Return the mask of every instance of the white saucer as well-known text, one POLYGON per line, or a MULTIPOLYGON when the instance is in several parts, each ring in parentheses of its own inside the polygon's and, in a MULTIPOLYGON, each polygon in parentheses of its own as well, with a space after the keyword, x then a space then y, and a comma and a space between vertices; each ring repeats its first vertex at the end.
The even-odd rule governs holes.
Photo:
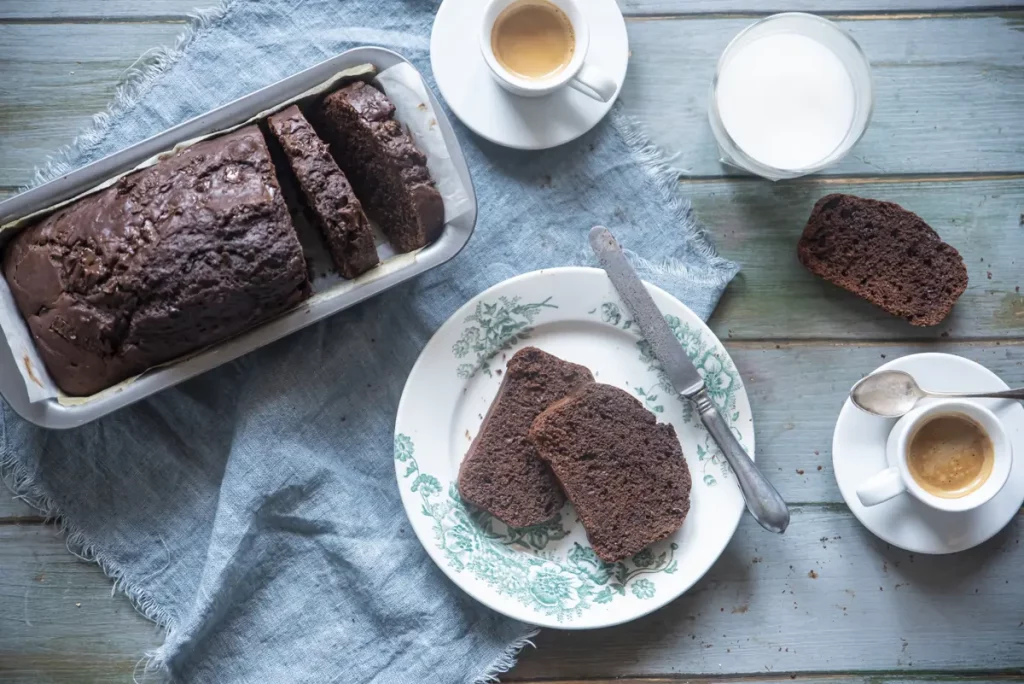
MULTIPOLYGON (((905 493, 889 501, 870 508, 863 506, 856 495, 856 488, 867 479, 888 466, 885 451, 886 439, 896 420, 872 416, 856 408, 848 398, 839 416, 833 440, 833 462, 835 475, 842 495, 851 511, 873 533, 890 544, 915 553, 942 554, 959 552, 983 543, 1007 525, 1024 503, 1024 406, 1014 400, 977 400, 1000 416, 1013 444, 1014 460, 1007 484, 991 501, 972 511, 960 513, 938 512, 905 493)), ((924 353, 903 357, 882 365, 878 370, 898 369, 910 373, 923 388, 936 391, 977 391, 1010 389, 999 377, 976 362, 954 355, 938 353, 924 353)))
POLYGON ((478 42, 482 12, 487 4, 481 0, 444 0, 436 15, 431 38, 431 63, 437 86, 453 112, 471 130, 487 140, 506 147, 528 150, 547 149, 573 140, 590 130, 607 114, 621 90, 628 63, 628 39, 624 19, 615 0, 587 0, 579 4, 590 25, 591 40, 587 63, 605 71, 619 85, 615 97, 607 103, 598 102, 568 87, 545 97, 525 98, 508 93, 497 84, 482 57, 478 42))

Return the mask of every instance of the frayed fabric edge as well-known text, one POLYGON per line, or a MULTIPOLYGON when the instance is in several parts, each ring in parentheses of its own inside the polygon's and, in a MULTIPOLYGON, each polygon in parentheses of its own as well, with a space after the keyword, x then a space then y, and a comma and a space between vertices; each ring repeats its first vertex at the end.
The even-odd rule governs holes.
MULTIPOLYGON (((80 160, 104 141, 113 123, 132 109, 162 75, 172 67, 202 32, 225 17, 237 0, 222 0, 218 6, 189 14, 190 24, 178 37, 173 47, 155 48, 143 54, 127 71, 107 109, 94 115, 89 125, 69 144, 59 149, 40 167, 34 171, 32 182, 25 189, 53 180, 80 166, 80 160)), ((83 531, 69 521, 56 503, 6 449, 6 417, 2 416, 0 421, 4 434, 5 451, 0 458, 0 476, 17 499, 42 512, 48 521, 56 522, 69 552, 87 562, 95 562, 113 582, 112 592, 123 592, 139 613, 164 629, 166 641, 170 641, 176 628, 172 618, 149 594, 135 586, 125 575, 124 568, 94 548, 83 531)), ((737 264, 718 255, 704 228, 694 217, 689 201, 682 198, 677 189, 679 173, 670 167, 664 155, 628 116, 612 112, 612 122, 645 171, 652 179, 675 218, 686 231, 692 231, 697 251, 716 273, 721 285, 727 284, 740 269, 737 264)), ((512 669, 520 652, 541 631, 537 628, 532 628, 510 644, 473 684, 498 683, 500 675, 512 669)), ((686 275, 690 269, 680 261, 669 259, 654 263, 630 253, 630 259, 648 269, 686 275)), ((170 676, 165 648, 161 646, 146 653, 142 660, 145 672, 161 672, 170 676)))
POLYGON ((475 684, 492 684, 500 681, 500 675, 508 672, 515 666, 517 657, 521 650, 527 645, 537 647, 531 640, 540 633, 540 629, 532 626, 529 631, 506 647, 498 657, 490 664, 485 672, 472 682, 475 684))
POLYGON ((23 190, 43 184, 66 174, 82 165, 81 160, 98 147, 106 138, 113 124, 134 108, 149 91, 160 77, 174 65, 188 48, 204 31, 223 19, 238 0, 221 0, 217 6, 189 13, 189 25, 178 37, 173 47, 154 48, 144 53, 126 70, 115 92, 114 98, 105 110, 93 116, 90 123, 79 133, 71 143, 60 148, 41 166, 36 168, 31 181, 23 190))
MULTIPOLYGON (((148 593, 135 585, 121 565, 107 556, 92 545, 84 531, 68 519, 60 507, 10 451, 7 435, 7 413, 10 409, 4 405, 0 421, 3 432, 4 451, 0 456, 0 477, 17 499, 41 512, 47 523, 54 523, 64 538, 68 552, 85 562, 98 564, 105 576, 113 580, 112 595, 118 592, 125 594, 137 612, 163 629, 165 638, 169 638, 176 629, 172 616, 158 605, 157 601, 148 593)), ((163 664, 155 658, 156 651, 146 653, 143 659, 146 673, 160 671, 170 675, 163 664)))
POLYGON ((611 124, 619 132, 629 149, 658 190, 675 219, 690 236, 694 250, 705 260, 707 266, 699 275, 692 272, 693 268, 680 260, 668 258, 657 262, 652 262, 632 253, 627 254, 634 266, 657 272, 709 281, 721 287, 726 286, 740 270, 740 265, 719 255, 710 239, 707 230, 696 217, 689 201, 683 197, 678 188, 680 172, 671 166, 663 151, 652 142, 639 123, 614 107, 610 115, 611 124))
MULTIPOLYGON (((67 173, 81 165, 81 160, 105 140, 113 124, 130 111, 203 33, 225 17, 238 0, 222 0, 217 6, 189 13, 189 24, 178 37, 173 47, 156 48, 145 53, 128 69, 116 90, 113 100, 104 111, 94 115, 89 125, 69 144, 59 149, 40 167, 35 169, 30 187, 42 184, 67 173)), ((119 591, 125 594, 137 612, 163 629, 165 642, 172 640, 177 627, 174 620, 149 593, 136 586, 123 567, 93 546, 84 531, 68 519, 60 507, 10 451, 7 435, 7 406, 0 413, 0 429, 3 433, 3 451, 0 455, 0 477, 17 499, 40 511, 47 521, 56 523, 69 552, 84 561, 96 563, 107 577, 113 580, 112 594, 119 591)), ((167 663, 167 654, 162 646, 145 653, 140 662, 145 672, 159 672, 173 678, 167 663)))

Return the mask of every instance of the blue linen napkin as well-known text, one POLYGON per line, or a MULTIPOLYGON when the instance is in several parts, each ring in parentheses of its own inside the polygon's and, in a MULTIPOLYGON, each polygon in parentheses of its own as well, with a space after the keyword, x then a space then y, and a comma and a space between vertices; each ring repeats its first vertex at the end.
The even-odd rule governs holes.
MULTIPOLYGON (((469 246, 449 264, 305 331, 90 425, 68 432, 48 432, 22 421, 3 403, 0 459, 5 479, 19 496, 65 523, 71 549, 97 561, 142 613, 166 628, 166 643, 151 655, 151 666, 187 682, 478 682, 507 670, 534 628, 494 613, 465 595, 442 574, 415 540, 400 502, 392 459, 393 420, 406 377, 429 336, 468 298, 513 275, 544 267, 590 263, 586 233, 594 223, 609 225, 633 255, 642 276, 676 295, 706 320, 737 268, 716 255, 675 189, 676 177, 615 109, 607 120, 578 142, 539 154, 498 149, 457 126, 479 194, 480 220, 469 246)), ((411 0, 236 0, 200 16, 174 49, 152 53, 119 90, 114 104, 37 175, 40 182, 97 159, 360 43, 382 45, 402 52, 429 76, 428 38, 437 3, 411 0)))

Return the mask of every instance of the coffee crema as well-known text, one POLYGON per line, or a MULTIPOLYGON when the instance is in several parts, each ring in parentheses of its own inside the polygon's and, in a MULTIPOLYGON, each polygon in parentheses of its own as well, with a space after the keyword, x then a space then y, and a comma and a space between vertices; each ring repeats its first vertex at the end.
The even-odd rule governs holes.
POLYGON ((992 440, 981 426, 963 414, 948 414, 937 416, 919 428, 910 441, 907 457, 908 466, 912 477, 926 492, 942 498, 961 498, 979 489, 988 479, 992 472, 995 458, 992 440))
POLYGON ((527 79, 540 79, 552 75, 565 68, 572 59, 575 49, 575 34, 571 23, 563 11, 551 3, 543 0, 524 0, 510 5, 498 17, 491 32, 491 48, 499 64, 510 72, 527 79))

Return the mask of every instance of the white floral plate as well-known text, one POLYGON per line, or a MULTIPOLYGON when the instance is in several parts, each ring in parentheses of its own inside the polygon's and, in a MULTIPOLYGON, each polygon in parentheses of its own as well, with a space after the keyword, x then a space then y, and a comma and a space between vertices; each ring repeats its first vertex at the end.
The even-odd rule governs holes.
MULTIPOLYGON (((410 373, 398 410, 395 439, 396 472, 403 503, 415 533, 435 562, 456 584, 485 605, 523 622, 565 629, 597 628, 630 621, 665 605, 696 583, 719 557, 736 530, 744 505, 732 472, 689 406, 671 388, 603 271, 590 268, 561 268, 532 272, 500 283, 471 300, 451 317, 430 340, 410 373), (624 562, 609 564, 597 559, 570 504, 551 523, 517 530, 460 501, 456 486, 459 466, 498 389, 506 360, 517 350, 530 344, 591 369, 598 380, 630 391, 663 421, 675 426, 694 481, 690 511, 680 531, 624 562)), ((718 406, 749 453, 754 454, 754 432, 750 404, 735 366, 719 340, 693 312, 660 288, 647 286, 689 355, 698 365, 718 406)))

